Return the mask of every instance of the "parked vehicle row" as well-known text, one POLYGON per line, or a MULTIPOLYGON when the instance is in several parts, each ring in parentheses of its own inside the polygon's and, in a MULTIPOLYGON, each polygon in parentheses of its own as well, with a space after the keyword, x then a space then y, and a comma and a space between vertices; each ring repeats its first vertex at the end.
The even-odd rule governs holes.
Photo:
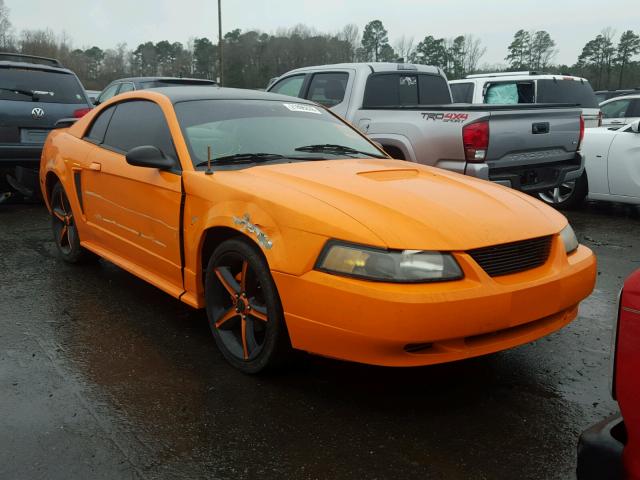
POLYGON ((512 105, 453 105, 446 77, 440 68, 421 65, 381 63, 356 63, 307 67, 288 72, 271 84, 268 91, 312 100, 329 108, 381 144, 392 157, 437 167, 499 183, 520 190, 533 193, 557 187, 564 182, 575 180, 583 174, 583 163, 579 148, 584 128, 580 108, 546 104, 512 105))

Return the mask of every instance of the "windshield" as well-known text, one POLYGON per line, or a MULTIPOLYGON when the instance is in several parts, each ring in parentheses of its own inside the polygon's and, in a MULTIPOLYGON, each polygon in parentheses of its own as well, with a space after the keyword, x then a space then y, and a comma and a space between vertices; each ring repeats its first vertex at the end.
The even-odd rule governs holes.
POLYGON ((276 155, 283 157, 280 161, 291 159, 302 161, 308 160, 381 156, 381 152, 360 134, 322 108, 307 104, 268 100, 196 100, 176 103, 175 109, 190 152, 194 167, 207 161, 207 153, 210 146, 212 163, 218 158, 249 154, 276 155), (346 149, 334 148, 340 145, 346 149))
POLYGON ((76 78, 71 74, 31 69, 11 68, 0 68, 0 100, 7 100, 31 102, 36 101, 43 103, 82 104, 87 103, 82 87, 76 78))
POLYGON ((558 79, 554 80, 550 79, 546 80, 538 80, 537 87, 538 91, 536 100, 540 103, 561 103, 576 104, 584 108, 598 108, 598 101, 591 86, 588 81, 578 81, 570 79, 558 79))

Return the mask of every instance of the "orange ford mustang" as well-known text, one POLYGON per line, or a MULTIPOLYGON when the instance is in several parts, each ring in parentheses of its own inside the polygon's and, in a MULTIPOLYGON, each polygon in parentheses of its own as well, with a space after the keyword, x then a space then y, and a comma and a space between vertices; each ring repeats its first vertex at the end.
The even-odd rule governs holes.
POLYGON ((206 308, 213 335, 224 357, 239 370, 252 373, 281 362, 293 348, 335 358, 377 365, 414 366, 446 362, 494 352, 535 340, 568 324, 577 314, 578 304, 593 290, 596 265, 594 254, 578 242, 565 217, 533 198, 502 186, 441 170, 392 159, 353 128, 327 110, 305 100, 254 91, 198 87, 177 87, 117 95, 69 127, 56 129, 48 136, 41 160, 40 181, 51 216, 55 240, 62 258, 73 263, 93 252, 196 308, 206 308))

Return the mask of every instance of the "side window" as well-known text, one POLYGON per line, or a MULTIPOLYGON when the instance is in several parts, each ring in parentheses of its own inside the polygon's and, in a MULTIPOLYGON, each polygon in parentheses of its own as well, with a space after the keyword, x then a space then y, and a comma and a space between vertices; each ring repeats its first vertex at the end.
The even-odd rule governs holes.
POLYGON ((454 83, 450 84, 453 102, 458 103, 472 103, 473 101, 474 83, 469 82, 467 83, 454 83))
POLYGON ((97 100, 100 104, 108 100, 113 97, 116 93, 119 86, 119 84, 117 83, 110 86, 105 90, 101 93, 97 100))
POLYGON ((484 103, 489 104, 517 104, 534 103, 535 90, 533 82, 501 82, 499 83, 488 84, 484 98, 484 103))
POLYGON ((304 82, 305 75, 297 75, 288 77, 278 82, 271 88, 270 92, 275 93, 296 97, 299 97, 300 95, 301 88, 304 82))
POLYGON ((89 129, 85 136, 85 138, 94 143, 99 144, 103 142, 106 131, 112 116, 116 108, 115 104, 106 109, 98 115, 89 129))
POLYGON ((125 82, 123 83, 122 83, 118 92, 118 94, 126 93, 127 92, 132 91, 136 88, 134 88, 134 84, 130 82, 125 82))
POLYGON ((125 153, 138 146, 152 145, 160 149, 166 156, 177 159, 170 132, 161 108, 152 101, 135 101, 119 102, 107 130, 103 144, 125 153))
POLYGON ((314 74, 310 84, 309 90, 306 98, 321 104, 327 107, 335 106, 343 101, 349 76, 344 72, 335 72, 331 73, 318 73, 314 74))
POLYGON ((604 118, 624 118, 631 102, 629 99, 625 99, 611 102, 601 106, 601 110, 604 118))

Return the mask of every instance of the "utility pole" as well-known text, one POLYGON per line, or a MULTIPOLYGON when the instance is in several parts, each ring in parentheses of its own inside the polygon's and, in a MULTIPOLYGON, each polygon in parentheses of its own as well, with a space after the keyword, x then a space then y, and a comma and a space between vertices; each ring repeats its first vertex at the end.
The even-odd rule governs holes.
POLYGON ((219 73, 218 78, 218 82, 221 87, 223 84, 223 48, 222 25, 222 21, 221 0, 218 0, 218 28, 219 32, 218 53, 219 73))

